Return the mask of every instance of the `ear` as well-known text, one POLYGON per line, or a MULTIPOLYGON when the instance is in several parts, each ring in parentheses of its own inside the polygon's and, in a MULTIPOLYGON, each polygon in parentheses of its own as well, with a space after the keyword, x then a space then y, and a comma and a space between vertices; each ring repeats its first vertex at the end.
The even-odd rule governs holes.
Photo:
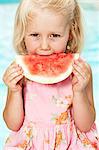
POLYGON ((67 50, 71 50, 71 46, 73 38, 71 31, 70 31, 68 40, 67 45, 66 49, 67 47, 67 50))
POLYGON ((69 40, 72 41, 73 38, 72 33, 70 30, 69 36, 69 40))
POLYGON ((27 54, 27 47, 26 49, 25 39, 23 37, 22 45, 23 51, 24 49, 24 54, 27 54))

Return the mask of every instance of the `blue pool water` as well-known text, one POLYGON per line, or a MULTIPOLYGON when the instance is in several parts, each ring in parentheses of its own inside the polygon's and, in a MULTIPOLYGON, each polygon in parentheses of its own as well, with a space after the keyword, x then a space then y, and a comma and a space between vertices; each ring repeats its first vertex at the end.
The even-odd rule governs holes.
MULTIPOLYGON (((5 138, 8 136, 9 132, 4 122, 2 117, 2 113, 6 100, 6 95, 7 89, 5 85, 3 84, 2 77, 3 74, 8 65, 14 60, 16 54, 15 53, 12 46, 12 39, 13 29, 14 17, 17 6, 17 4, 9 4, 5 5, 0 5, 0 150, 4 149, 2 148, 4 143, 5 138)), ((99 16, 99 11, 92 10, 88 9, 84 10, 83 9, 84 16, 85 34, 85 43, 84 50, 82 53, 82 57, 87 60, 90 65, 91 65, 93 73, 93 82, 94 94, 95 104, 97 116, 96 121, 98 129, 99 129, 99 108, 98 110, 99 104, 99 40, 99 17, 96 16, 99 16)))
POLYGON ((0 3, 6 4, 9 3, 16 3, 20 1, 21 0, 0 0, 0 3))

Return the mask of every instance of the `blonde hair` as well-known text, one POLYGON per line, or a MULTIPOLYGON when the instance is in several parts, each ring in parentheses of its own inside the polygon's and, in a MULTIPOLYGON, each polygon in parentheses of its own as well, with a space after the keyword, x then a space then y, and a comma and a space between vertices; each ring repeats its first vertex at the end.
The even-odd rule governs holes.
POLYGON ((82 46, 83 40, 83 32, 82 28, 81 15, 80 8, 76 0, 22 0, 17 10, 15 20, 14 33, 13 44, 14 42, 14 47, 17 51, 17 52, 21 54, 25 54, 26 53, 26 49, 24 41, 24 38, 28 21, 29 19, 33 19, 34 8, 39 8, 43 9, 45 8, 50 9, 65 16, 67 16, 66 15, 68 11, 68 16, 70 24, 70 35, 72 38, 73 39, 69 39, 67 43, 71 40, 70 49, 71 50, 66 50, 67 52, 71 52, 73 53, 78 51, 80 52, 82 46))

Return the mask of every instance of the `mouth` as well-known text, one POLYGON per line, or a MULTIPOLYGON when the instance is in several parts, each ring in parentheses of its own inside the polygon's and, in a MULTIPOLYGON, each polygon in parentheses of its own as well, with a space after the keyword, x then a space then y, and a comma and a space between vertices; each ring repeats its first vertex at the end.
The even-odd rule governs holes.
POLYGON ((36 54, 41 55, 50 55, 54 53, 54 50, 50 49, 52 50, 38 50, 37 49, 36 54))

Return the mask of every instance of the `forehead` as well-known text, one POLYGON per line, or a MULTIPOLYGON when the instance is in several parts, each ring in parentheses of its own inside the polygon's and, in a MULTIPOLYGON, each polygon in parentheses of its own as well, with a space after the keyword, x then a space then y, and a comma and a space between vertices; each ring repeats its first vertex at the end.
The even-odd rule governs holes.
POLYGON ((55 31, 55 29, 58 30, 56 29, 60 30, 64 29, 68 23, 68 20, 66 16, 63 16, 63 15, 51 10, 47 9, 36 9, 33 14, 34 15, 30 17, 32 18, 28 23, 28 30, 31 29, 46 29, 46 28, 50 30, 54 29, 55 31))

